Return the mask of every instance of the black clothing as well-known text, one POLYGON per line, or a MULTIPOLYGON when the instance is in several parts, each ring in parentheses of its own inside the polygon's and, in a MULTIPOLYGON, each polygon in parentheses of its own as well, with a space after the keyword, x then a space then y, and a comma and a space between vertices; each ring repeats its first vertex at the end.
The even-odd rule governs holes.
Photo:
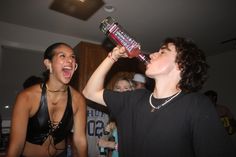
MULTIPOLYGON (((65 150, 56 156, 54 157, 67 157, 67 151, 65 150)), ((20 157, 24 157, 26 156, 21 155, 20 157)))
POLYGON ((46 84, 43 84, 42 88, 42 92, 39 109, 38 110, 35 115, 30 118, 29 119, 27 131, 26 141, 27 141, 34 144, 42 145, 49 135, 51 135, 53 139, 53 141, 55 145, 65 139, 69 134, 70 133, 73 126, 73 119, 72 100, 70 91, 69 87, 67 92, 68 94, 67 106, 65 110, 64 114, 60 122, 55 126, 51 121, 49 116, 48 109, 46 94, 46 84))
POLYGON ((119 143, 119 156, 122 157, 236 157, 235 151, 233 145, 222 124, 217 114, 213 104, 209 100, 208 98, 203 95, 196 93, 187 94, 182 92, 176 97, 164 106, 154 112, 150 112, 152 108, 149 103, 150 91, 143 89, 139 90, 120 93, 108 90, 104 90, 104 100, 111 112, 111 116, 115 117, 117 123, 119 143))
MULTIPOLYGON (((54 157, 67 157, 67 150, 65 150, 56 156, 54 157)), ((22 154, 20 157, 24 157, 22 154)))

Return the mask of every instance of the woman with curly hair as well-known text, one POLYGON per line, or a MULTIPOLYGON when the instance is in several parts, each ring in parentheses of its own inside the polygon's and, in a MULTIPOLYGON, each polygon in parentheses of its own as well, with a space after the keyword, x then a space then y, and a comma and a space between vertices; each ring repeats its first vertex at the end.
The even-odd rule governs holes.
POLYGON ((167 38, 161 45, 159 51, 150 54, 150 63, 147 64, 145 74, 150 78, 155 79, 155 86, 153 92, 143 89, 121 93, 104 89, 103 85, 103 81, 113 64, 121 57, 127 57, 124 47, 117 46, 108 55, 92 75, 83 91, 84 96, 102 105, 108 106, 112 116, 116 119, 118 131, 119 143, 119 156, 124 157, 208 157, 218 156, 225 157, 235 157, 236 155, 233 145, 230 139, 222 125, 220 120, 212 103, 208 98, 199 92, 207 78, 207 72, 208 66, 203 51, 198 48, 192 41, 179 37, 174 38, 167 38))

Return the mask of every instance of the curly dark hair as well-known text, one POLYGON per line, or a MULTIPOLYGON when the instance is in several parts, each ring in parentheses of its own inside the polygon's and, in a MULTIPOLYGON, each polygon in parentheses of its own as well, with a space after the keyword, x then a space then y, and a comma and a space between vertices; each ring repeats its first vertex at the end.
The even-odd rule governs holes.
MULTIPOLYGON (((68 44, 61 42, 57 42, 59 43, 55 43, 51 45, 45 50, 44 55, 44 59, 47 59, 51 61, 54 55, 55 55, 55 51, 54 50, 59 47, 59 46, 64 45, 71 48, 72 50, 73 48, 69 45, 68 44)), ((43 81, 46 82, 49 78, 49 74, 50 74, 49 70, 47 70, 43 72, 43 81)))
POLYGON ((207 72, 209 67, 207 63, 206 62, 206 58, 204 52, 196 46, 196 45, 193 41, 180 37, 176 37, 174 38, 168 38, 163 41, 162 46, 168 45, 170 43, 174 44, 176 48, 177 54, 176 59, 176 63, 178 64, 181 71, 181 79, 178 84, 179 88, 184 91, 187 92, 192 92, 199 91, 207 80, 207 72))

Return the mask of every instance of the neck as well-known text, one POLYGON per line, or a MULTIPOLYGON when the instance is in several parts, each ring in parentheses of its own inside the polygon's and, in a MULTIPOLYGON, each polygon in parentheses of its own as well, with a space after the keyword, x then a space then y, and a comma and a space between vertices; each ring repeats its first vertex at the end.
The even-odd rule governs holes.
POLYGON ((153 96, 156 98, 161 99, 162 98, 166 98, 171 96, 181 91, 181 89, 177 88, 170 89, 172 88, 168 89, 168 88, 164 90, 159 89, 155 88, 153 92, 153 96))
POLYGON ((66 92, 68 87, 68 85, 64 85, 60 87, 56 86, 58 87, 52 85, 48 83, 46 83, 46 87, 48 92, 56 93, 57 92, 66 92))
POLYGON ((181 78, 180 79, 179 74, 177 74, 174 72, 165 76, 167 75, 159 75, 154 78, 155 82, 155 88, 153 94, 154 97, 159 98, 165 98, 170 96, 176 93, 182 89, 178 88, 178 84, 181 78))

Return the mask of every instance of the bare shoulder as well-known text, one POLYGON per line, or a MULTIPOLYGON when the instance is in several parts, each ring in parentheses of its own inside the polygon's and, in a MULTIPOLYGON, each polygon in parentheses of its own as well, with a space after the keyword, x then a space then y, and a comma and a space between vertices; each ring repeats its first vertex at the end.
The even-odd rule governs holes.
POLYGON ((81 93, 73 88, 73 87, 70 86, 70 88, 72 96, 73 101, 85 101, 85 99, 83 95, 81 94, 83 93, 81 93))
POLYGON ((32 97, 36 97, 40 95, 41 95, 42 90, 40 85, 38 84, 36 85, 34 85, 23 90, 20 94, 21 94, 26 97, 28 98, 32 97))
POLYGON ((72 95, 73 109, 74 107, 77 111, 79 107, 85 108, 84 107, 86 106, 85 99, 85 97, 81 94, 83 93, 81 93, 73 88, 73 87, 70 86, 71 94, 72 95))
POLYGON ((22 104, 24 107, 28 107, 32 108, 30 107, 35 104, 37 102, 39 102, 41 94, 41 90, 42 92, 40 85, 34 85, 34 86, 27 88, 23 90, 17 95, 15 105, 21 106, 22 104))

